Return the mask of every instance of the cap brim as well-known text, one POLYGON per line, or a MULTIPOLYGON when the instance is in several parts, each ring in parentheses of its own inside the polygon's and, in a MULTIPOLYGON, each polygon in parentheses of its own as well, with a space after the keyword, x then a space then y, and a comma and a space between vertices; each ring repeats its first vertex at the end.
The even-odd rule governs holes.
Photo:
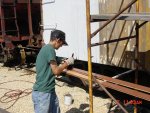
POLYGON ((64 46, 68 46, 68 44, 65 40, 63 44, 64 46))

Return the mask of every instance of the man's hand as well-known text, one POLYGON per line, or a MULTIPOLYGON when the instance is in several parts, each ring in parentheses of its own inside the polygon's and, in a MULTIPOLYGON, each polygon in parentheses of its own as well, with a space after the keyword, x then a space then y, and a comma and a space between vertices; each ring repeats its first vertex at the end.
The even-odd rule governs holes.
POLYGON ((74 63, 74 59, 75 58, 71 57, 66 60, 64 61, 69 65, 73 65, 74 63))

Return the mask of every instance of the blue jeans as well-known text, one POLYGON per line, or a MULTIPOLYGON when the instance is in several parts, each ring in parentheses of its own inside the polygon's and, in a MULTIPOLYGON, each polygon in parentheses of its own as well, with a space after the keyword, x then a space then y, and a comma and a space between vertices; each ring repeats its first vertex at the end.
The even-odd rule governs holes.
POLYGON ((35 113, 60 113, 59 102, 57 96, 55 92, 50 93, 46 93, 37 91, 32 91, 32 98, 34 105, 34 109, 35 113))

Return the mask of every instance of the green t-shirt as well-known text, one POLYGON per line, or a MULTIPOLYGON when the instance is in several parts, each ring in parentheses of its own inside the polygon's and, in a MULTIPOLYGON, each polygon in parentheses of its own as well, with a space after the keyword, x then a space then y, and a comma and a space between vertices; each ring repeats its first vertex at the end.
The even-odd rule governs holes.
POLYGON ((55 60, 56 62, 56 55, 55 50, 50 44, 46 44, 48 45, 43 46, 40 51, 37 57, 36 62, 36 72, 37 76, 36 77, 36 81, 33 87, 33 90, 37 90, 37 91, 49 93, 47 92, 53 92, 55 89, 55 75, 54 75, 50 66, 50 62, 51 60, 55 60))

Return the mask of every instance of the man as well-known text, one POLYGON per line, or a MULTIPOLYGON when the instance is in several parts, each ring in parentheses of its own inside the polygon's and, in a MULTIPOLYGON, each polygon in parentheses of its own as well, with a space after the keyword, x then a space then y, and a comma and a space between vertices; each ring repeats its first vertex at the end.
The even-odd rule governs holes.
POLYGON ((37 75, 36 77, 36 81, 33 87, 32 98, 34 105, 34 107, 35 113, 60 113, 59 102, 57 96, 55 92, 55 75, 59 75, 62 71, 68 67, 69 65, 74 64, 74 60, 73 57, 68 58, 64 63, 59 66, 57 65, 55 49, 58 49, 64 45, 68 45, 66 41, 65 40, 65 33, 59 30, 53 30, 51 33, 50 41, 49 44, 43 46, 40 51, 37 57, 36 62, 36 71, 37 75))

